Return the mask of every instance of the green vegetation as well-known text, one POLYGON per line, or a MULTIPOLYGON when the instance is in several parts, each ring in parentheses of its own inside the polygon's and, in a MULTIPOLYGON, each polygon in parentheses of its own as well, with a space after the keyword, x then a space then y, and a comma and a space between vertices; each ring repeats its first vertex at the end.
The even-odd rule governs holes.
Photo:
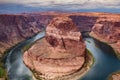
POLYGON ((4 63, 6 57, 9 52, 16 46, 22 42, 18 42, 20 43, 16 44, 8 49, 2 53, 1 51, 0 55, 1 53, 0 60, 0 80, 8 80, 7 71, 5 68, 4 63))
POLYGON ((32 45, 33 44, 29 44, 27 45, 22 48, 23 52, 24 52, 29 49, 32 45))
POLYGON ((2 67, 0 67, 0 78, 2 78, 6 77, 6 70, 2 67))
MULTIPOLYGON (((20 44, 26 40, 24 40, 16 44, 8 49, 5 49, 7 50, 2 53, 0 50, 0 80, 8 80, 7 73, 6 68, 5 70, 4 62, 7 55, 14 47, 19 45, 20 44)), ((25 51, 29 49, 34 43, 33 44, 29 44, 22 48, 23 51, 25 51)), ((26 76, 26 80, 29 80, 27 78, 29 77, 26 76)), ((37 35, 38 33, 33 36, 33 37, 37 35)), ((32 38, 31 36, 29 39, 32 38)))
POLYGON ((8 79, 7 76, 7 72, 2 62, 1 61, 0 59, 0 80, 7 80, 8 79))
POLYGON ((87 49, 86 48, 87 56, 88 56, 86 60, 88 62, 90 62, 91 60, 92 64, 91 64, 90 63, 86 65, 91 65, 90 67, 94 64, 95 60, 95 58, 94 58, 92 53, 87 49), (89 59, 88 60, 88 58, 89 58, 89 59))
POLYGON ((86 50, 85 62, 82 68, 91 67, 92 67, 95 61, 95 60, 91 52, 87 49, 86 50))
POLYGON ((1 53, 0 60, 0 80, 8 80, 7 76, 7 72, 4 66, 2 59, 6 56, 7 52, 11 51, 10 50, 6 50, 3 54, 1 51, 0 55, 1 53))

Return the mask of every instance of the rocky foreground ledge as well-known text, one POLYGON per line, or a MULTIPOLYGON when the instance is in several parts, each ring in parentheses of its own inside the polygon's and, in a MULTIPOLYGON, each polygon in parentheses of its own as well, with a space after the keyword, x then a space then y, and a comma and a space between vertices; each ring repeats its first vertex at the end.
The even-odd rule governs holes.
POLYGON ((45 38, 42 39, 36 42, 29 50, 24 53, 23 58, 24 62, 29 68, 37 73, 37 75, 43 79, 47 79, 46 80, 50 79, 54 79, 58 77, 60 77, 74 73, 81 69, 85 61, 85 55, 86 53, 85 44, 82 39, 81 34, 75 25, 70 18, 66 17, 57 17, 53 19, 47 27, 46 30, 46 34, 45 38))

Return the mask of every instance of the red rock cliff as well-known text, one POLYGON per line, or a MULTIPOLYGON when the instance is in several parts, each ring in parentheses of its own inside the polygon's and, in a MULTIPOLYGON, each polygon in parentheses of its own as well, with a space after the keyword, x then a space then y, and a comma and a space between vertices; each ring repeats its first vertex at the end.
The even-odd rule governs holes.
POLYGON ((8 49, 16 44, 21 41, 34 35, 41 31, 43 27, 44 28, 49 22, 49 20, 52 16, 51 17, 47 16, 35 15, 37 16, 31 15, 21 14, 15 15, 1 14, 0 17, 0 52, 4 52, 7 48, 8 49))
POLYGON ((41 29, 41 28, 46 27, 48 25, 50 20, 54 17, 62 15, 61 16, 65 15, 63 16, 69 16, 77 26, 78 28, 79 26, 79 30, 84 31, 89 31, 91 30, 91 26, 94 24, 94 20, 96 20, 96 18, 92 17, 87 17, 83 14, 84 15, 79 15, 82 13, 62 13, 50 12, 46 12, 44 13, 36 13, 20 14, 1 14, 0 17, 0 52, 4 52, 7 48, 8 49, 19 42, 27 38, 32 36, 42 30, 41 29))
POLYGON ((97 23, 99 18, 104 18, 105 20, 107 16, 107 21, 110 17, 110 16, 114 19, 118 19, 115 17, 119 16, 120 16, 119 14, 103 13, 68 13, 52 12, 42 12, 40 13, 34 13, 18 14, 11 14, 7 15, 9 14, 4 15, 6 14, 1 14, 0 17, 0 52, 2 52, 19 42, 27 38, 32 36, 41 30, 41 28, 46 27, 49 23, 51 19, 57 16, 67 16, 72 19, 72 20, 79 29, 81 32, 86 31, 91 31, 92 28, 96 22, 97 20, 97 23), (114 17, 112 17, 113 15, 114 17))
POLYGON ((116 51, 120 53, 120 15, 112 15, 114 16, 110 15, 112 16, 101 18, 99 18, 94 25, 90 34, 90 35, 99 40, 108 44, 114 48, 115 50, 116 51))
POLYGON ((75 25, 70 18, 66 17, 57 17, 53 19, 47 27, 46 30, 46 34, 45 38, 39 41, 34 45, 27 51, 24 54, 23 58, 26 65, 33 70, 37 72, 40 77, 48 78, 49 79, 53 79, 57 77, 61 77, 62 76, 71 74, 75 72, 81 68, 84 63, 85 59, 84 60, 85 54, 85 45, 83 41, 82 40, 81 33, 80 33, 75 25))
POLYGON ((58 48, 61 52, 62 50, 62 49, 72 53, 79 54, 83 55, 82 54, 84 53, 84 49, 85 47, 80 43, 84 42, 82 41, 82 37, 81 34, 78 29, 72 21, 73 20, 67 17, 57 17, 56 19, 55 17, 47 27, 46 30, 46 39, 49 44, 53 46, 51 47, 57 47, 57 50, 58 48), (83 50, 78 50, 81 49, 82 49, 83 47, 83 50))

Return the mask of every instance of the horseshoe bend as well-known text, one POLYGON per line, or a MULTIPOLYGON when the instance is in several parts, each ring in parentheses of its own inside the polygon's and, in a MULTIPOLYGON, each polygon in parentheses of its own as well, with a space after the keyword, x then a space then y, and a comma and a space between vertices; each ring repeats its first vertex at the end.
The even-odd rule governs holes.
MULTIPOLYGON (((93 62, 93 58, 94 56, 99 54, 99 50, 92 56, 87 49, 87 45, 92 44, 91 49, 93 46, 92 42, 85 40, 84 35, 86 36, 86 33, 88 33, 87 36, 89 36, 96 40, 101 44, 106 43, 104 44, 109 46, 111 50, 110 49, 111 52, 112 48, 118 57, 120 56, 120 14, 104 13, 94 13, 96 12, 90 13, 69 13, 49 12, 42 12, 40 13, 34 13, 14 14, 1 14, 0 17, 0 54, 1 52, 0 57, 2 57, 2 53, 9 48, 22 41, 30 38, 34 35, 42 31, 43 28, 46 28, 44 38, 37 40, 29 49, 25 51, 21 59, 23 59, 24 64, 31 70, 36 78, 38 78, 48 80, 75 80, 80 79, 88 70, 92 70, 90 68, 94 61, 93 62), (87 42, 89 44, 84 44, 87 42)), ((118 79, 120 79, 119 76, 119 72, 114 74, 113 72, 118 71, 114 66, 115 70, 111 72, 109 72, 110 74, 107 74, 107 78, 111 73, 112 78, 113 80, 118 79)), ((19 48, 14 51, 13 49, 13 55, 8 56, 7 58, 11 56, 12 56, 10 61, 12 65, 12 59, 15 64, 14 58, 19 53, 16 52, 20 50, 20 48, 19 48)), ((110 60, 111 64, 108 66, 112 66, 116 65, 118 69, 119 65, 119 63, 117 59, 116 64, 112 65, 113 64, 110 60)), ((99 61, 102 61, 103 56, 99 55, 99 61)), ((95 45, 96 48, 92 50, 97 50, 99 46, 95 45)), ((100 67, 105 68, 100 63, 100 67)), ((110 57, 112 61, 113 58, 110 57)), ((110 64, 106 62, 105 64, 110 64)), ((97 63, 97 59, 95 62, 97 63)), ((83 80, 87 80, 89 79, 85 79, 83 80)), ((106 57, 106 52, 105 55, 106 57)), ((108 58, 107 56, 106 59, 108 58)))
POLYGON ((39 77, 44 78, 47 80, 49 79, 53 79, 56 80, 56 78, 72 74, 76 72, 81 69, 85 62, 85 55, 86 53, 85 44, 82 38, 82 36, 75 24, 71 21, 73 20, 67 17, 55 17, 46 28, 46 34, 44 38, 36 42, 29 50, 24 53, 23 58, 26 65, 32 70, 34 70, 39 77))

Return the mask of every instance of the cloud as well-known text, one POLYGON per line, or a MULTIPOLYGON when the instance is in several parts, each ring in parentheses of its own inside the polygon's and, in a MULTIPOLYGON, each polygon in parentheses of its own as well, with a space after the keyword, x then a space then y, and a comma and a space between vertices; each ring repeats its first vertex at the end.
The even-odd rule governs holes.
POLYGON ((26 6, 37 7, 51 7, 49 8, 57 7, 61 7, 62 9, 62 7, 70 9, 79 9, 77 8, 82 9, 89 9, 104 8, 114 8, 119 9, 120 7, 120 0, 0 0, 1 5, 3 3, 13 3, 22 4, 26 6))

